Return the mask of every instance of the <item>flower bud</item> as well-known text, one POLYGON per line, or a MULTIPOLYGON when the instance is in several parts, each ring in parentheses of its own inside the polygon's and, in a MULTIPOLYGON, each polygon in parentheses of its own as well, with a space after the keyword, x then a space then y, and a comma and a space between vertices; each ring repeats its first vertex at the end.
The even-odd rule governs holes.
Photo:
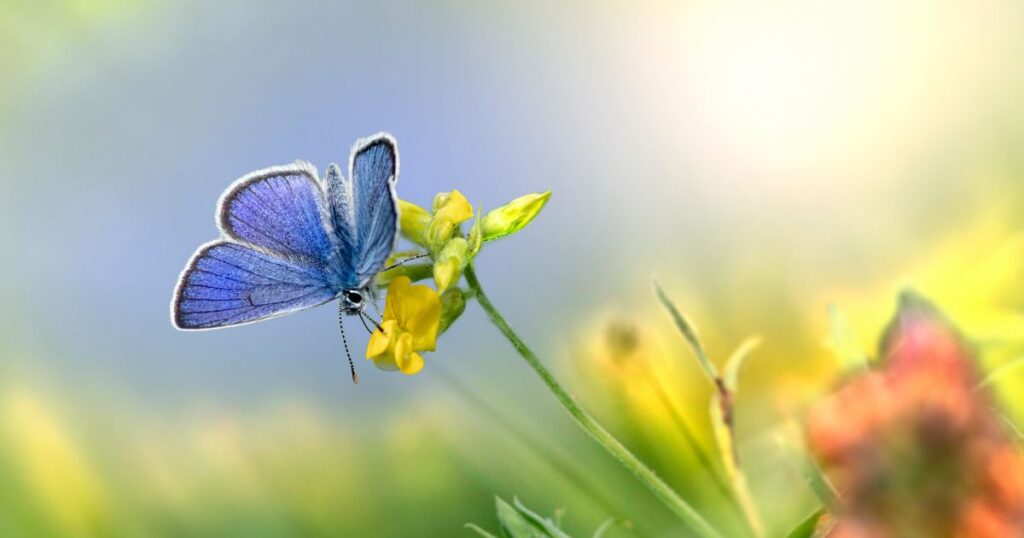
POLYGON ((447 243, 437 256, 434 266, 434 278, 439 292, 443 292, 458 282, 463 269, 468 263, 470 259, 468 242, 464 238, 456 237, 447 243))
POLYGON ((488 213, 482 220, 482 233, 484 241, 492 240, 518 232, 533 220, 539 213, 550 197, 551 191, 538 194, 531 194, 520 197, 505 205, 488 213))
POLYGON ((427 246, 427 235, 431 220, 431 216, 429 212, 423 208, 415 204, 399 199, 400 229, 402 235, 409 240, 418 245, 425 247, 427 246))
POLYGON ((454 190, 449 193, 439 193, 435 198, 433 206, 434 214, 428 230, 427 239, 428 247, 434 253, 446 245, 447 241, 452 238, 461 223, 472 217, 473 211, 467 199, 458 190, 454 190))
POLYGON ((393 280, 399 277, 406 277, 415 282, 432 277, 432 263, 415 263, 399 265, 381 273, 376 277, 375 282, 378 288, 387 288, 393 280))

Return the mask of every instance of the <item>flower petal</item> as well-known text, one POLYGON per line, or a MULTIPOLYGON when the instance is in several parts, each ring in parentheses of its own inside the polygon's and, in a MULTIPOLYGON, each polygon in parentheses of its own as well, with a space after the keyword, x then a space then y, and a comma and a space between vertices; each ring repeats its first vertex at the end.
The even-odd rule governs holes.
POLYGON ((385 320, 381 327, 383 330, 375 330, 371 336, 366 349, 367 358, 373 358, 378 357, 387 351, 392 341, 391 335, 398 329, 396 320, 385 320))
POLYGON ((407 375, 413 375, 420 371, 424 365, 424 360, 420 354, 416 352, 411 352, 408 356, 405 362, 400 368, 401 372, 407 375))
POLYGON ((395 371, 400 370, 396 363, 394 356, 390 354, 386 354, 386 355, 379 357, 373 359, 375 365, 378 369, 386 371, 395 371))
POLYGON ((400 319, 399 312, 398 303, 407 290, 411 285, 411 278, 404 276, 400 276, 393 279, 388 288, 388 292, 385 302, 384 321, 391 319, 400 319))
POLYGON ((394 355, 395 361, 400 370, 402 369, 406 362, 409 354, 413 352, 412 345, 412 335, 406 332, 402 332, 396 342, 394 349, 394 355))
POLYGON ((436 344, 436 338, 440 323, 441 303, 439 295, 429 287, 422 285, 410 286, 406 296, 407 300, 400 303, 399 310, 400 315, 399 322, 412 336, 412 347, 416 350, 434 351, 436 344))
POLYGON ((472 207, 464 195, 456 189, 448 193, 443 193, 438 195, 435 199, 435 206, 436 208, 434 218, 451 222, 454 224, 460 224, 472 217, 473 211, 472 207))

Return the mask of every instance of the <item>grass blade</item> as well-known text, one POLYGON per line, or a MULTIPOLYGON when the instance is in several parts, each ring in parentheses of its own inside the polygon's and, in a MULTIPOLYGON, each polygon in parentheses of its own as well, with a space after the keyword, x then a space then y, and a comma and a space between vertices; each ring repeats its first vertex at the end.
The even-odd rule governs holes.
MULTIPOLYGON (((797 447, 780 432, 775 437, 777 443, 789 457, 808 486, 825 508, 831 511, 840 507, 839 495, 810 454, 803 449, 797 447)), ((789 422, 786 428, 791 432, 800 431, 794 422, 789 422)))
POLYGON ((519 499, 514 497, 513 500, 513 506, 523 517, 535 526, 541 528, 546 534, 552 538, 572 538, 557 526, 551 519, 543 517, 527 508, 519 499))
POLYGON ((678 329, 690 346, 708 378, 714 382, 719 377, 717 369, 707 356, 694 325, 683 315, 663 290, 658 282, 654 280, 653 284, 656 295, 659 300, 669 313, 678 329))
POLYGON ((624 527, 628 527, 628 522, 614 518, 608 518, 597 528, 591 538, 603 538, 604 534, 614 525, 618 523, 623 525, 624 527))
POLYGON ((812 538, 818 526, 819 521, 826 513, 825 508, 818 508, 806 517, 786 534, 786 538, 812 538))
POLYGON ((463 526, 466 528, 475 531, 476 533, 484 538, 500 538, 495 535, 491 533, 472 523, 468 523, 463 526))
POLYGON ((762 341, 760 337, 756 336, 752 336, 745 339, 727 360, 724 370, 724 382, 729 391, 735 392, 738 386, 739 372, 749 355, 761 345, 762 341))
POLYGON ((724 414, 720 392, 715 392, 712 396, 709 412, 716 442, 720 452, 720 457, 727 476, 729 480, 737 502, 750 529, 756 537, 764 537, 764 528, 744 473, 740 467, 738 455, 734 442, 734 434, 731 424, 727 423, 724 414))

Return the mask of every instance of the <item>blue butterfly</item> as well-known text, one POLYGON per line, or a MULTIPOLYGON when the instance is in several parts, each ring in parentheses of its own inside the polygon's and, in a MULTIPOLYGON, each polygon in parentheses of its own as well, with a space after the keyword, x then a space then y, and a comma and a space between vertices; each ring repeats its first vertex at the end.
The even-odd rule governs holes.
POLYGON ((187 263, 178 280, 171 304, 171 322, 180 330, 208 330, 256 322, 316 306, 340 298, 339 313, 364 316, 364 306, 374 299, 372 284, 396 244, 398 228, 398 154, 396 140, 385 132, 355 142, 350 156, 348 180, 343 177, 337 164, 330 163, 322 180, 313 164, 302 161, 255 171, 234 182, 219 199, 216 219, 222 238, 202 245, 187 263))

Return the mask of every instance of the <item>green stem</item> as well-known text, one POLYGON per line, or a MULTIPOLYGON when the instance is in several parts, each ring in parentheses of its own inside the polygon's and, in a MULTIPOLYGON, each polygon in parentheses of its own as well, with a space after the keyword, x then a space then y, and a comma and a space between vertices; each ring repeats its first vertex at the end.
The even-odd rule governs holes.
POLYGON ((677 516, 701 536, 708 538, 721 538, 722 534, 712 526, 675 491, 644 464, 593 417, 579 406, 515 332, 490 301, 480 285, 472 265, 466 267, 464 274, 471 289, 475 290, 477 300, 488 315, 491 321, 509 341, 515 349, 534 370, 558 400, 582 429, 603 447, 625 467, 645 486, 649 489, 677 516))

